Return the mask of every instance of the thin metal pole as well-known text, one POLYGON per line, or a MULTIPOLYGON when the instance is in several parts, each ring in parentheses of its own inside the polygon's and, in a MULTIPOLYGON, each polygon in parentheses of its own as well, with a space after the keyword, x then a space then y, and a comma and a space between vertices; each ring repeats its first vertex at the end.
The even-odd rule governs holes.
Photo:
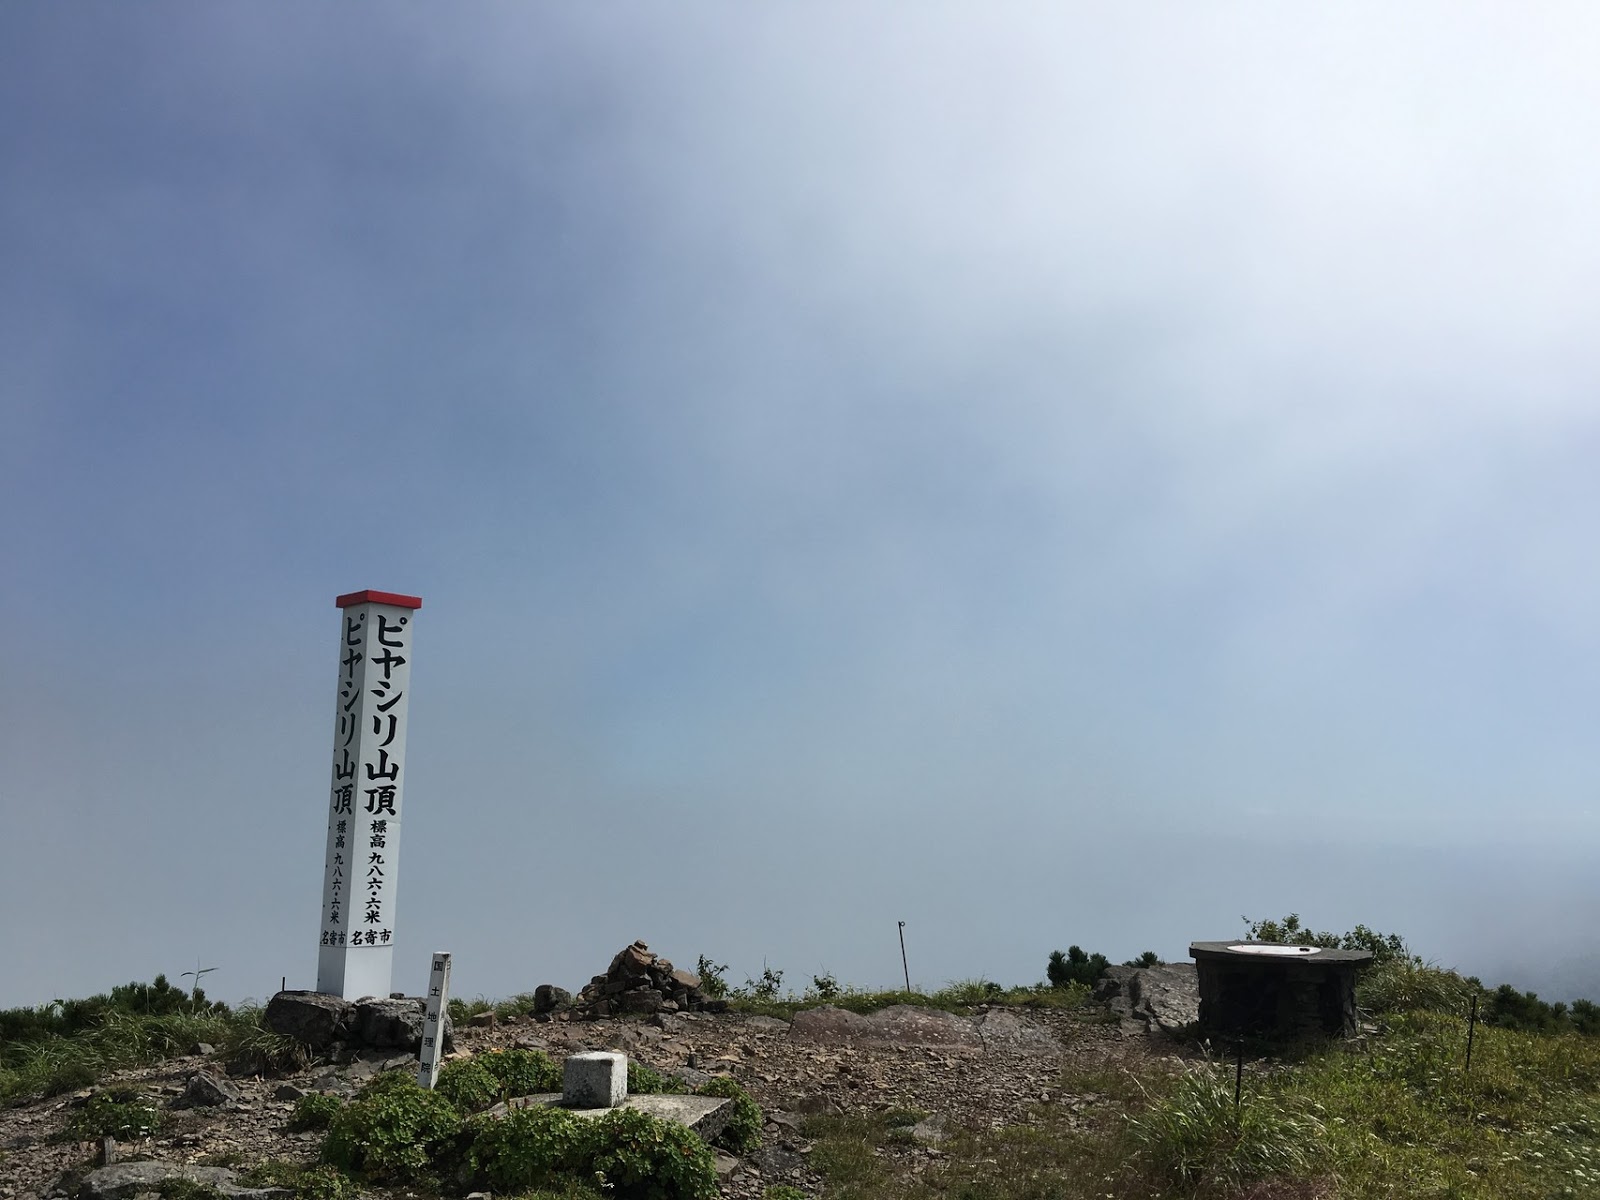
POLYGON ((1242 1088, 1243 1047, 1241 1039, 1236 1045, 1236 1080, 1234 1101, 1236 1109, 1240 1103, 1242 1088))
POLYGON ((1475 1028, 1477 1018, 1478 1000, 1475 994, 1471 1001, 1471 1008, 1469 1018, 1469 1026, 1466 1053, 1465 1071, 1470 1072, 1475 1028))
POLYGON ((900 946, 902 953, 902 961, 905 980, 905 991, 910 994, 911 988, 909 980, 909 972, 906 957, 904 938, 904 930, 906 922, 901 919, 898 923, 899 930, 900 946))

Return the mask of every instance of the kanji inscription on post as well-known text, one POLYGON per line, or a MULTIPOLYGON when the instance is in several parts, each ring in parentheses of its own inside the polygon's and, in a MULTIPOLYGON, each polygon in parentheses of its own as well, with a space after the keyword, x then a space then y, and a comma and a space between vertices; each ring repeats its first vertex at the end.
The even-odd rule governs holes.
POLYGON ((421 598, 368 590, 337 597, 341 618, 333 757, 330 784, 317 991, 349 999, 389 995, 395 939, 395 908, 412 637, 415 613, 421 606, 421 598))
POLYGON ((439 1062, 443 1052, 444 1026, 447 1010, 451 955, 445 952, 436 952, 433 957, 426 1003, 425 1016, 420 1047, 418 1081, 421 1086, 431 1090, 437 1082, 439 1062))

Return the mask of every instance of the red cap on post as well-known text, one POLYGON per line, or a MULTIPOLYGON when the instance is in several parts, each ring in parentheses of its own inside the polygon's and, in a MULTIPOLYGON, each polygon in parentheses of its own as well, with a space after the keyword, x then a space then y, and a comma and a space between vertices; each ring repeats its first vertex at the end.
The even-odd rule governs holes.
POLYGON ((417 597, 373 590, 364 590, 357 592, 341 595, 336 598, 336 606, 341 609, 352 606, 368 603, 377 603, 416 610, 422 608, 422 599, 417 597))

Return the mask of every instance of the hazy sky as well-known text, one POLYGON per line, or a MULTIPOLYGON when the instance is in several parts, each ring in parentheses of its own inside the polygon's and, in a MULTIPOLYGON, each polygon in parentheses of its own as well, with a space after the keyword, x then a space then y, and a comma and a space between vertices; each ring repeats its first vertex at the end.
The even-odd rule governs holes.
POLYGON ((395 986, 419 989, 433 949, 453 951, 457 992, 501 996, 548 981, 575 988, 636 936, 683 964, 709 953, 738 981, 770 963, 797 986, 823 970, 860 985, 895 981, 903 919, 913 981, 1039 979, 1049 951, 1075 942, 1118 958, 1242 933, 1241 913, 1402 932, 1429 958, 1559 997, 1600 993, 1597 781, 1600 433, 1600 12, 1590 4, 490 4, 79 4, 0 7, 0 1004, 35 1003, 207 964, 213 996, 258 996, 314 981, 340 593, 367 587, 418 594, 395 986))

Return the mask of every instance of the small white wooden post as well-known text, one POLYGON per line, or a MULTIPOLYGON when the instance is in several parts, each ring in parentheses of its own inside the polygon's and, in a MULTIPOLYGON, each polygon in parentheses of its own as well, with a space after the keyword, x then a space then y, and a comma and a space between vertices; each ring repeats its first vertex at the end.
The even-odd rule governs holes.
POLYGON ((443 1025, 447 1010, 451 955, 445 952, 436 952, 433 957, 426 1003, 425 1019, 421 1042, 418 1081, 421 1086, 431 1090, 436 1083, 443 1046, 443 1025))
POLYGON ((368 590, 337 597, 341 618, 338 681, 316 991, 349 999, 390 996, 394 947, 397 870, 401 819, 413 617, 423 602, 417 597, 368 590))

